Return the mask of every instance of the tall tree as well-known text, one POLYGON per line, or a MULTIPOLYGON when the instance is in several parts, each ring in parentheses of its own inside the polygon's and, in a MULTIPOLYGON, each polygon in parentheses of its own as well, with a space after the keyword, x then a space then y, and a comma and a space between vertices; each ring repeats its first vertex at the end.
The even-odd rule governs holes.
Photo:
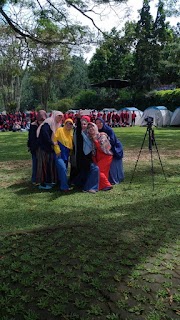
POLYGON ((28 47, 23 39, 18 39, 15 34, 11 29, 11 28, 5 25, 0 25, 0 36, 1 40, 0 45, 0 88, 1 94, 3 98, 4 106, 7 110, 8 105, 12 104, 16 107, 16 111, 20 109, 21 92, 22 85, 22 81, 26 71, 28 64, 29 64, 30 54, 28 47))
POLYGON ((143 6, 140 13, 140 19, 137 24, 137 43, 135 57, 135 62, 136 72, 135 79, 138 86, 140 90, 150 90, 158 86, 161 82, 159 71, 161 53, 164 47, 168 42, 171 38, 171 33, 169 23, 165 22, 166 18, 164 7, 164 2, 161 0, 159 0, 157 9, 157 13, 155 21, 153 19, 150 13, 150 0, 144 0, 143 6))
POLYGON ((119 78, 124 79, 129 78, 132 71, 133 61, 133 54, 135 38, 135 22, 127 22, 122 30, 118 32, 114 27, 111 32, 105 37, 100 46, 96 51, 96 52, 90 61, 88 69, 89 69, 89 75, 91 82, 95 82, 102 81, 108 78, 119 78))
POLYGON ((162 84, 175 84, 180 85, 180 63, 179 65, 180 57, 180 24, 178 24, 176 28, 169 29, 169 39, 165 44, 162 51, 161 51, 159 63, 159 69, 160 79, 162 84))
POLYGON ((157 76, 158 76, 156 72, 157 68, 157 57, 156 44, 154 40, 154 36, 153 32, 154 22, 151 14, 150 13, 150 0, 144 0, 142 8, 140 12, 140 19, 137 24, 136 33, 137 39, 137 43, 135 55, 135 64, 136 70, 135 79, 136 85, 139 89, 143 89, 150 90, 152 86, 157 80, 157 76))
POLYGON ((87 64, 82 57, 74 56, 70 58, 69 63, 69 69, 60 83, 54 83, 54 87, 58 88, 59 98, 69 97, 72 97, 79 93, 80 90, 87 89, 87 88, 89 84, 87 65, 87 64))
POLYGON ((58 46, 51 46, 46 47, 44 46, 38 45, 38 49, 39 50, 35 49, 33 64, 31 71, 31 78, 32 82, 36 85, 36 91, 38 95, 38 99, 45 110, 47 110, 48 101, 51 95, 53 83, 53 81, 61 81, 67 71, 68 67, 69 56, 67 51, 62 49, 58 46))

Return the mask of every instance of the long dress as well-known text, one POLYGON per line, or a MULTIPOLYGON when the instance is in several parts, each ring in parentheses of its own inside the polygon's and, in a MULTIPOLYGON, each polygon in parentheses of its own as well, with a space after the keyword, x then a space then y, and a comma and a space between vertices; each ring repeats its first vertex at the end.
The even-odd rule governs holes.
POLYGON ((74 135, 75 145, 76 171, 76 177, 74 177, 73 182, 76 186, 80 188, 84 191, 93 191, 97 192, 99 188, 99 169, 97 165, 93 162, 92 155, 92 150, 90 147, 89 150, 86 146, 88 138, 86 134, 87 133, 82 133, 81 124, 79 117, 77 120, 77 127, 76 127, 74 135))
POLYGON ((113 153, 113 159, 110 167, 109 176, 109 180, 111 184, 118 184, 124 180, 123 160, 123 147, 121 143, 117 138, 112 128, 105 124, 104 120, 102 118, 98 118, 95 120, 99 120, 101 121, 103 125, 102 129, 99 130, 99 132, 104 132, 109 136, 111 147, 111 149, 113 153))
POLYGON ((107 190, 112 188, 112 186, 108 179, 109 175, 110 168, 113 157, 111 152, 105 153, 105 152, 102 148, 102 140, 103 138, 107 139, 106 137, 102 137, 105 135, 100 135, 95 141, 94 139, 94 143, 96 150, 94 157, 93 155, 93 160, 95 164, 99 167, 100 178, 99 185, 99 190, 107 190))
POLYGON ((42 186, 48 184, 56 183, 57 179, 57 174, 55 165, 54 156, 53 143, 51 139, 52 133, 52 131, 48 123, 44 123, 41 128, 38 139, 38 147, 39 145, 37 152, 37 168, 36 183, 40 183, 42 186))
POLYGON ((36 154, 38 147, 38 140, 36 134, 38 126, 37 120, 36 122, 31 123, 30 128, 28 132, 28 139, 27 143, 28 149, 31 153, 32 161, 32 172, 31 181, 32 183, 36 183, 37 164, 37 158, 36 154))

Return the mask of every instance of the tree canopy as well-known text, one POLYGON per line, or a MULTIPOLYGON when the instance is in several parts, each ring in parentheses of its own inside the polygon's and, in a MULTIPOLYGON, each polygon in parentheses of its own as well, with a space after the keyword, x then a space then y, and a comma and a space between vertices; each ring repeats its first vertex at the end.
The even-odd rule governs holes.
MULTIPOLYGON (((139 21, 127 21, 121 28, 114 28, 109 32, 102 32, 91 16, 104 14, 99 8, 108 6, 115 10, 117 9, 116 4, 120 6, 128 1, 121 0, 117 1, 101 0, 88 1, 84 0, 62 0, 58 1, 46 0, 9 0, 0 0, 0 86, 0 99, 5 106, 12 104, 18 109, 22 106, 35 106, 41 104, 44 108, 48 108, 49 104, 59 103, 60 99, 71 99, 81 104, 80 100, 88 100, 91 104, 91 90, 86 94, 82 93, 90 88, 89 84, 99 82, 109 78, 129 79, 132 85, 131 92, 145 92, 164 84, 171 84, 178 85, 180 72, 179 63, 180 48, 179 43, 179 26, 173 28, 166 20, 167 14, 175 12, 177 0, 159 0, 155 19, 151 16, 150 7, 152 0, 144 0, 143 5, 139 13, 139 21), (95 42, 97 49, 89 63, 84 60, 82 52, 95 42), (73 18, 75 12, 86 18, 94 28, 90 30, 90 26, 73 18)), ((98 104, 105 103, 109 98, 113 101, 118 101, 119 94, 103 93, 104 100, 93 98, 98 104)), ((124 90, 124 95, 129 101, 133 101, 131 95, 124 90)))

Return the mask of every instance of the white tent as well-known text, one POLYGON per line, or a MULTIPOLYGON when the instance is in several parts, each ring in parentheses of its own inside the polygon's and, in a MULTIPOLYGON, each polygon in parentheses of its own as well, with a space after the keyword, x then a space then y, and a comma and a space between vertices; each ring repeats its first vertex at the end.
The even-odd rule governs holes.
POLYGON ((132 122, 132 116, 133 110, 136 114, 135 124, 137 125, 138 122, 141 118, 143 114, 143 112, 135 107, 124 107, 126 108, 122 108, 120 111, 124 110, 127 111, 128 111, 129 117, 129 124, 133 123, 132 122))
POLYGON ((171 112, 164 106, 154 106, 150 107, 147 107, 149 108, 145 109, 141 118, 137 123, 137 125, 143 126, 148 124, 147 123, 145 120, 146 118, 151 117, 153 118, 153 125, 161 127, 170 125, 171 119, 171 112))
POLYGON ((180 126, 180 107, 177 107, 173 113, 171 118, 171 122, 170 125, 175 126, 180 126))

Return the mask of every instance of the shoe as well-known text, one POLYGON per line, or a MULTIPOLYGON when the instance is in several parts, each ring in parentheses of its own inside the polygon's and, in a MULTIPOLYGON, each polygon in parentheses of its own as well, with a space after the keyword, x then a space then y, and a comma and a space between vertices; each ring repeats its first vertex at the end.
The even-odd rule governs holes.
POLYGON ((35 186, 39 186, 41 184, 34 182, 32 182, 32 185, 35 186))
POLYGON ((87 191, 87 192, 95 194, 97 192, 95 190, 91 189, 87 191))
POLYGON ((46 183, 46 185, 53 187, 57 184, 55 183, 46 183))
POLYGON ((111 186, 101 189, 103 191, 107 191, 112 189, 114 187, 111 186))
POLYGON ((94 193, 95 195, 96 191, 92 189, 89 190, 82 190, 82 192, 87 193, 87 192, 92 193, 94 193))
POLYGON ((52 189, 52 186, 48 185, 42 186, 44 185, 39 185, 39 189, 48 190, 52 189))
POLYGON ((70 189, 69 187, 68 189, 60 190, 62 192, 68 192, 72 190, 70 189))

